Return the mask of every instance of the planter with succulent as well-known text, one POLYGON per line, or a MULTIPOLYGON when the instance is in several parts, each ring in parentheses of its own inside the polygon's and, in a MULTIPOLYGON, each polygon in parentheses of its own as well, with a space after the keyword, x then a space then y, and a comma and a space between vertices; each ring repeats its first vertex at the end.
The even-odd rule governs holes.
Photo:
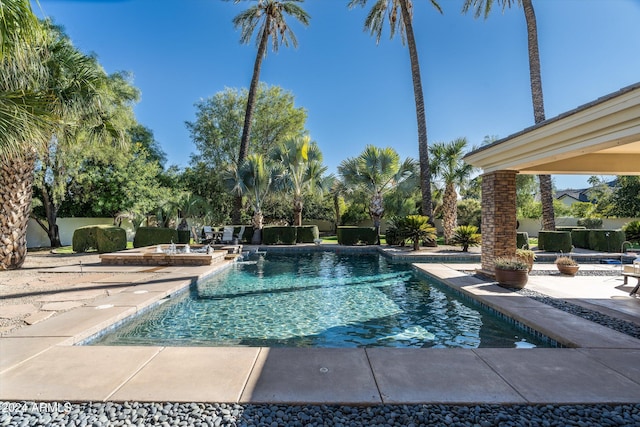
POLYGON ((520 259, 528 264, 528 272, 531 272, 534 262, 536 258, 536 255, 534 251, 526 249, 516 249, 516 258, 520 259))
POLYGON ((495 278, 499 285, 504 287, 521 289, 524 288, 528 280, 528 275, 529 267, 528 263, 517 257, 513 256, 514 257, 503 257, 497 258, 494 262, 495 278))
POLYGON ((572 258, 568 256, 560 256, 554 261, 560 273, 571 276, 575 276, 579 268, 579 263, 572 258))

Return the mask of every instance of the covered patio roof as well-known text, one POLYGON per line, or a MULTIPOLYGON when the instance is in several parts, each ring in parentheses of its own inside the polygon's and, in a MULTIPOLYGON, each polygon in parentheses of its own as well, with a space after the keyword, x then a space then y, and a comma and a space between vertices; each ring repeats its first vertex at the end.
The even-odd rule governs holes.
POLYGON ((639 82, 519 132, 469 153, 463 158, 467 163, 480 168, 486 173, 502 170, 513 170, 526 174, 541 174, 640 175, 640 82, 639 82))

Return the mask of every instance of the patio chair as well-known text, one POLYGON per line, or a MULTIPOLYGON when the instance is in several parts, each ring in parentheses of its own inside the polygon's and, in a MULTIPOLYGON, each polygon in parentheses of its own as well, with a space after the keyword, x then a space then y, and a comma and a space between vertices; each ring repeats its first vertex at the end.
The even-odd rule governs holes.
POLYGON ((230 226, 225 226, 223 229, 223 233, 221 239, 221 243, 232 243, 234 237, 233 234, 234 227, 230 226))
POLYGON ((201 235, 202 237, 200 241, 200 243, 205 244, 212 243, 214 239, 214 235, 213 230, 211 226, 203 226, 201 235))

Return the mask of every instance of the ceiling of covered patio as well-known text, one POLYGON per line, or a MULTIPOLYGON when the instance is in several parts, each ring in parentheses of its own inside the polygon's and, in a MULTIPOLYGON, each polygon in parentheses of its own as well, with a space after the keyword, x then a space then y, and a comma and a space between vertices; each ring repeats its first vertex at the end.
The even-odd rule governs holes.
POLYGON ((467 154, 464 159, 468 163, 480 168, 486 173, 501 170, 515 170, 525 174, 640 175, 640 82, 639 82, 531 127, 467 154))

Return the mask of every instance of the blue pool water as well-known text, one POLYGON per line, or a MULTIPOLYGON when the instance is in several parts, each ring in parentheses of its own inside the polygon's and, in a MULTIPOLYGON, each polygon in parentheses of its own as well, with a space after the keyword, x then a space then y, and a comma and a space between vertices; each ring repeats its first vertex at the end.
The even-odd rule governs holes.
POLYGON ((314 252, 290 254, 269 254, 253 262, 241 263, 192 287, 190 291, 176 297, 97 340, 91 344, 110 345, 231 346, 346 347, 439 347, 443 348, 516 347, 547 346, 543 342, 471 302, 463 300, 445 288, 415 273, 410 265, 392 263, 378 255, 348 255, 331 252, 314 252))

